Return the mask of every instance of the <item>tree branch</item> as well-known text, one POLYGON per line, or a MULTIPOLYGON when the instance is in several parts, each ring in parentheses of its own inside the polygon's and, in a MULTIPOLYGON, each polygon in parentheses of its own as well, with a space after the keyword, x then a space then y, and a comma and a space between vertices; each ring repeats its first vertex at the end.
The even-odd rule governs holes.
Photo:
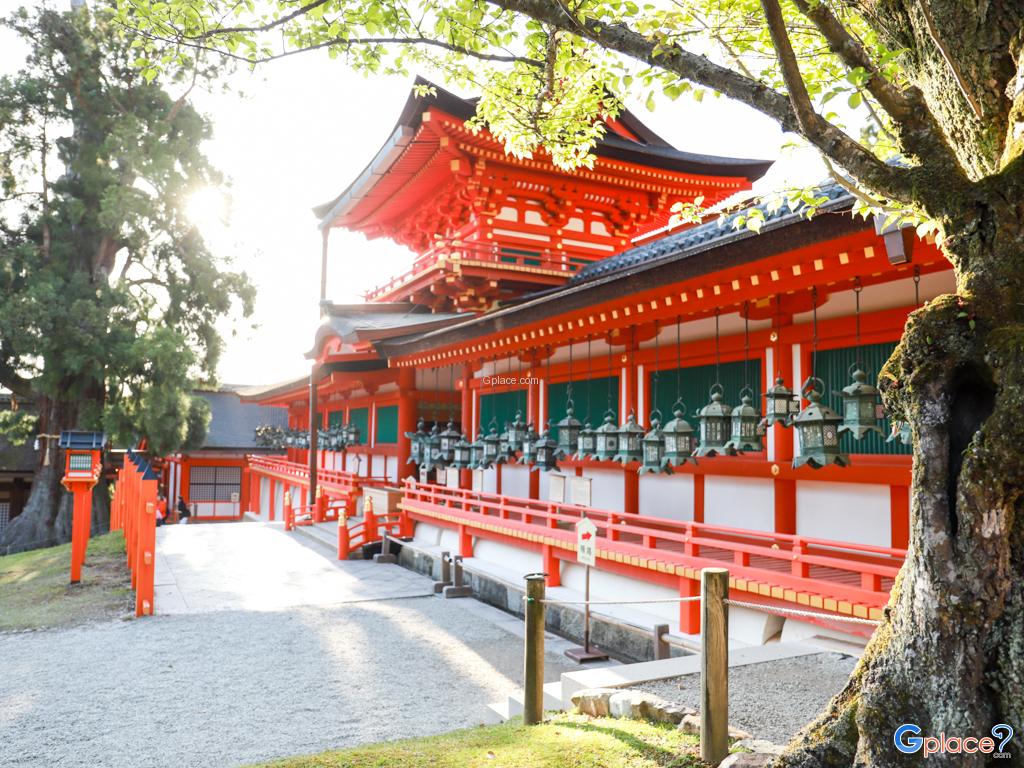
POLYGON ((923 1, 919 3, 929 36, 937 48, 976 118, 982 121, 983 113, 980 104, 970 91, 950 52, 938 34, 935 23, 927 3, 923 1))
POLYGON ((673 73, 683 78, 720 92, 757 110, 779 122, 784 130, 799 133, 822 152, 879 193, 894 199, 909 200, 913 193, 914 169, 889 166, 877 158, 866 148, 847 134, 815 113, 807 131, 802 128, 789 98, 758 81, 673 44, 660 44, 621 24, 611 24, 589 17, 580 19, 560 3, 546 0, 490 0, 494 5, 559 27, 597 43, 606 48, 673 73))

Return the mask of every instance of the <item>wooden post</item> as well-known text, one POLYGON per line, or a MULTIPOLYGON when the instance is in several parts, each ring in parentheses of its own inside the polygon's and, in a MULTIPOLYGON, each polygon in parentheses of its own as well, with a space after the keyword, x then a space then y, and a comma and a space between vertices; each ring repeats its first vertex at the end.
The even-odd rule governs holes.
POLYGON ((155 504, 151 501, 147 501, 141 511, 139 533, 138 577, 136 590, 136 616, 145 616, 152 615, 154 611, 155 538, 155 504))
POLYGON ((728 755, 728 613, 725 601, 729 592, 729 575, 726 569, 704 568, 701 575, 701 604, 702 620, 701 643, 701 719, 700 734, 701 758, 712 766, 716 766, 728 755))
POLYGON ((75 584, 80 582, 82 567, 85 561, 91 523, 92 499, 92 488, 83 484, 76 484, 73 493, 72 543, 71 556, 70 583, 75 584))
POLYGON ((372 496, 364 495, 363 507, 364 523, 364 542, 369 543, 376 541, 379 537, 378 533, 379 523, 378 518, 374 510, 372 496))
POLYGON ((291 491, 285 491, 283 498, 283 510, 284 528, 287 532, 293 530, 294 526, 294 519, 291 501, 291 491))
POLYGON ((543 720, 544 650, 545 613, 545 578, 543 574, 529 574, 526 578, 525 635, 525 658, 524 681, 525 690, 524 707, 524 724, 529 725, 540 724, 543 720))

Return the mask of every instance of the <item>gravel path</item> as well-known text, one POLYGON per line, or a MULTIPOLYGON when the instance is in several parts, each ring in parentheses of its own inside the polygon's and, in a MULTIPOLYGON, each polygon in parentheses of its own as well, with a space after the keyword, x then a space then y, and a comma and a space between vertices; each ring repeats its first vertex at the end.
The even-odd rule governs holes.
MULTIPOLYGON (((729 721, 731 725, 748 732, 757 738, 766 739, 775 743, 784 744, 819 713, 833 696, 840 692, 850 675, 856 662, 854 658, 836 653, 823 653, 813 655, 730 668, 729 677, 729 721)), ((670 701, 699 709, 700 684, 699 675, 687 675, 637 687, 642 690, 654 693, 670 701)))
MULTIPOLYGON (((46 632, 0 635, 0 764, 5 768, 216 768, 394 738, 426 735, 480 723, 487 703, 501 700, 522 686, 522 640, 500 625, 501 613, 468 600, 443 600, 440 596, 386 598, 342 605, 303 605, 288 610, 204 610, 46 632), (482 611, 493 610, 499 619, 491 622, 482 611)), ((377 566, 372 572, 363 563, 333 565, 363 579, 404 579, 407 572, 394 566, 377 566)), ((549 680, 572 668, 567 660, 549 653, 546 668, 549 680)), ((311 574, 319 578, 322 561, 311 553, 311 574)), ((293 567, 289 576, 301 592, 302 580, 293 567)), ((261 564, 262 569, 274 569, 274 560, 261 564)))

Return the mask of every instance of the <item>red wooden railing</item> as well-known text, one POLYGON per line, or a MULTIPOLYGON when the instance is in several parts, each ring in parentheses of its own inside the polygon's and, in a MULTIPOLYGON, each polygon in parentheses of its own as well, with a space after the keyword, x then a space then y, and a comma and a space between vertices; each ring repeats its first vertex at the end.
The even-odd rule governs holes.
POLYGON ((152 615, 154 611, 154 592, 156 535, 157 479, 155 475, 147 471, 148 467, 143 460, 134 461, 126 454, 123 467, 117 471, 117 478, 111 503, 111 530, 124 530, 127 563, 131 573, 131 584, 136 593, 136 616, 152 615))
POLYGON ((364 296, 369 300, 380 300, 413 280, 419 275, 442 263, 461 264, 465 263, 490 265, 504 269, 554 273, 564 273, 567 278, 584 267, 588 263, 605 258, 610 254, 604 251, 580 249, 553 250, 549 248, 534 253, 530 244, 510 245, 503 248, 493 243, 480 243, 468 241, 456 246, 447 244, 430 249, 417 257, 409 270, 368 291, 364 296))
POLYGON ((639 562, 639 569, 675 573, 675 566, 695 568, 728 566, 732 577, 877 608, 886 604, 889 591, 906 554, 905 550, 786 534, 742 529, 581 507, 576 505, 517 498, 421 483, 410 478, 404 482, 403 513, 453 527, 463 527, 486 539, 495 533, 531 542, 545 539, 561 550, 576 550, 575 524, 585 515, 595 522, 599 531, 598 558, 630 565, 639 562))
MULTIPOLYGON (((318 492, 322 492, 328 500, 322 510, 322 516, 317 514, 316 501, 306 506, 314 507, 314 523, 337 519, 339 506, 331 503, 332 499, 346 502, 343 506, 349 514, 354 512, 355 498, 362 493, 362 487, 367 484, 389 483, 388 478, 355 475, 349 472, 321 468, 317 470, 318 492)), ((248 457, 249 466, 253 473, 292 485, 309 488, 309 469, 307 465, 279 458, 252 455, 248 457)))

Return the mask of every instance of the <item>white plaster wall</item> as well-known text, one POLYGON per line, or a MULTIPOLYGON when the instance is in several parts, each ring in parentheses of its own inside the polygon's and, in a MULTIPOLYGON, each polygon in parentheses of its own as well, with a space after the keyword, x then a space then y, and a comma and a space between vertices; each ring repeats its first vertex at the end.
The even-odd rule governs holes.
POLYGON ((377 455, 371 457, 371 467, 370 476, 377 477, 383 477, 387 475, 386 467, 387 463, 387 457, 377 455))
MULTIPOLYGON (((664 586, 649 583, 597 569, 591 569, 591 600, 639 600, 677 598, 679 594, 677 590, 664 586)), ((679 618, 679 603, 655 603, 624 606, 662 619, 677 625, 679 618)), ((562 568, 562 586, 583 593, 585 588, 585 568, 579 564, 565 562, 562 568)))
POLYGON ((796 488, 797 520, 797 533, 804 536, 891 547, 890 486, 816 481, 798 481, 796 488))
POLYGON ((619 470, 603 469, 584 469, 583 476, 592 478, 591 491, 592 507, 597 509, 623 512, 625 508, 625 492, 623 472, 619 470))
MULTIPOLYGON (((550 494, 550 473, 536 470, 539 474, 538 493, 539 499, 548 499, 550 494)), ((535 471, 531 469, 530 471, 535 471)))
POLYGON ((542 568, 542 559, 540 553, 518 548, 507 544, 481 539, 474 539, 474 557, 496 565, 508 571, 511 578, 522 577, 528 574, 540 572, 542 568))
POLYGON ((496 493, 497 483, 497 469, 493 468, 491 469, 484 470, 483 475, 483 484, 482 491, 485 493, 496 493))
POLYGON ((501 465, 500 469, 502 480, 502 494, 508 496, 523 498, 529 498, 529 466, 511 465, 501 465))
POLYGON ((436 546, 440 541, 442 530, 441 528, 432 524, 421 522, 416 522, 414 529, 414 541, 425 546, 436 546))
MULTIPOLYGON (((774 492, 771 479, 705 476, 705 510, 704 521, 709 524, 767 531, 774 531, 774 492)), ((717 458, 708 460, 728 461, 728 459, 717 458)))
POLYGON ((270 479, 265 477, 260 477, 259 482, 259 509, 256 511, 263 520, 268 519, 270 506, 272 501, 269 496, 270 488, 270 479))
POLYGON ((640 514, 679 520, 693 520, 693 476, 688 474, 684 475, 663 475, 645 474, 639 478, 639 510, 640 514))

